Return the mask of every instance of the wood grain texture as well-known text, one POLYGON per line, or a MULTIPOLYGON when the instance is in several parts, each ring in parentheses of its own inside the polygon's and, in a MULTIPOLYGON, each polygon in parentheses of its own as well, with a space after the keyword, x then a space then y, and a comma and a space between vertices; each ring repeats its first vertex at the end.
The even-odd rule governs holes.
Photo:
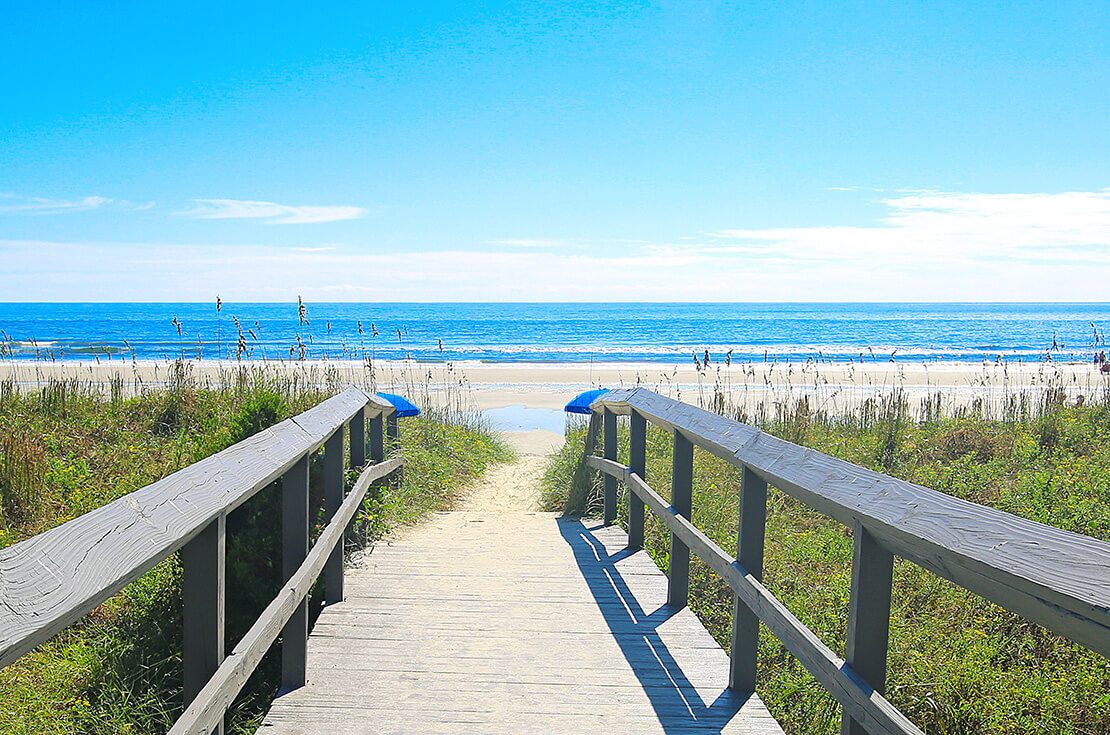
MULTIPOLYGON (((603 415, 603 453, 605 458, 616 461, 618 448, 617 421, 617 415, 606 411, 603 415)), ((604 487, 603 520, 605 524, 611 524, 615 522, 617 513, 617 481, 607 476, 604 479, 604 487)))
MULTIPOLYGON (((672 453, 672 478, 671 483, 672 497, 670 505, 674 512, 689 520, 692 516, 693 466, 693 444, 682 434, 676 430, 673 434, 672 453)), ((689 584, 690 550, 681 533, 671 533, 668 572, 668 603, 675 606, 684 606, 688 603, 689 584)), ((610 473, 605 473, 607 477, 611 477, 610 473)))
MULTIPOLYGON (((282 477, 282 575, 286 582, 294 576, 301 567, 308 554, 310 545, 309 478, 309 456, 304 456, 282 477)), ((302 598, 282 630, 281 663, 280 685, 283 690, 293 689, 303 685, 305 678, 308 621, 307 598, 302 598)))
MULTIPOLYGON (((629 447, 629 466, 632 472, 646 478, 646 420, 634 411, 630 416, 629 447)), ((643 547, 644 539, 645 507, 642 500, 634 493, 630 493, 628 500, 628 539, 629 549, 638 550, 643 547)))
POLYGON ((342 539, 347 526, 358 510, 367 491, 373 482, 387 476, 402 466, 401 457, 370 466, 364 470, 332 521, 327 525, 298 569, 284 585, 277 596, 264 611, 170 730, 170 735, 205 735, 215 727, 277 637, 279 633, 297 613, 312 586, 320 575, 332 551, 342 539))
POLYGON ((353 387, 292 419, 288 419, 233 446, 69 522, 0 551, 0 667, 5 666, 83 616, 188 542, 222 513, 228 513, 286 472, 300 457, 318 448, 334 430, 362 407, 375 414, 394 410, 387 402, 353 387))
MULTIPOLYGON (((893 556, 873 538, 865 528, 858 526, 854 531, 854 544, 849 613, 845 652, 845 658, 849 665, 879 693, 885 693, 893 571, 893 556)), ((849 716, 843 715, 841 729, 842 735, 867 735, 864 727, 849 716)))
POLYGON ((634 409, 656 425, 682 432, 698 446, 735 465, 747 467, 774 486, 848 526, 863 525, 886 549, 1002 606, 1098 652, 1110 657, 1110 543, 1051 527, 884 475, 785 441, 738 422, 662 396, 643 388, 610 390, 591 405, 595 412, 606 409, 625 415, 634 409))
MULTIPOLYGON (((738 525, 737 560, 757 580, 762 581, 766 523, 767 483, 746 468, 741 471, 740 514, 738 525)), ((759 620, 747 607, 737 594, 734 600, 733 611, 731 670, 730 687, 741 690, 754 689, 757 679, 757 663, 759 643, 759 620)), ((630 466, 629 470, 635 474, 635 469, 630 466)))
POLYGON ((666 607, 666 579, 646 554, 629 552, 622 530, 543 513, 458 511, 443 514, 378 546, 347 574, 347 599, 324 609, 310 637, 308 685, 276 699, 259 732, 269 735, 459 735, 477 733, 484 735, 782 735, 756 695, 727 690, 728 658, 691 612, 666 607))
POLYGON ((675 537, 680 537, 685 545, 726 581, 742 603, 747 606, 841 705, 848 714, 871 733, 887 735, 924 735, 921 731, 888 701, 877 692, 787 609, 757 578, 726 553, 628 468, 603 458, 591 457, 588 462, 598 470, 621 479, 663 522, 675 537))
MULTIPOLYGON (((342 425, 325 444, 324 467, 324 522, 329 523, 342 504, 345 490, 344 481, 344 434, 342 425)), ((343 546, 338 544, 324 570, 325 605, 340 601, 343 597, 344 570, 343 565, 343 546)))
MULTIPOLYGON (((182 647, 183 679, 183 706, 187 706, 197 695, 225 658, 226 548, 226 515, 222 514, 182 548, 182 572, 183 626, 182 647)), ((213 735, 223 735, 222 723, 218 723, 213 735)))

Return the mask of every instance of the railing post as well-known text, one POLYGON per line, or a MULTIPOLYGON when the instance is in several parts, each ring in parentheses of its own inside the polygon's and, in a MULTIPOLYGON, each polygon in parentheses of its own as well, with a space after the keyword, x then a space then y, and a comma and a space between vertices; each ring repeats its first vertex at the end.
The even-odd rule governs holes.
MULTIPOLYGON (((288 581, 307 557, 309 542, 309 455, 304 455, 285 474, 282 479, 283 514, 282 519, 282 539, 283 580, 288 581)), ((281 691, 286 692, 302 687, 306 683, 307 643, 307 597, 302 600, 282 631, 281 691)))
MULTIPOLYGON (((225 658, 225 575, 226 515, 222 513, 182 548, 183 641, 182 654, 184 669, 183 703, 186 708, 195 698, 225 658)), ((223 735, 223 722, 212 732, 223 735)))
MULTIPOLYGON (((673 433, 673 448, 671 504, 677 513, 689 520, 692 516, 693 444, 676 428, 673 433)), ((668 590, 667 604, 672 606, 683 607, 687 604, 688 598, 690 553, 689 549, 676 534, 672 533, 669 559, 668 590)))
MULTIPOLYGON (((742 471, 737 551, 737 561, 749 573, 758 580, 762 579, 766 520, 767 482, 744 466, 742 471)), ((756 685, 758 649, 759 643, 759 619, 741 600, 738 595, 734 595, 734 609, 729 688, 735 691, 754 692, 756 685)))
POLYGON ((392 454, 396 449, 396 445, 399 439, 399 433, 398 418, 395 410, 389 413, 386 419, 386 433, 388 449, 392 454))
MULTIPOLYGON (((644 416, 633 410, 630 416, 630 441, 629 464, 630 470, 646 482, 646 420, 644 416)), ((628 498, 628 548, 636 550, 642 549, 644 541, 644 530, 645 508, 643 500, 634 492, 629 491, 628 498)))
POLYGON ((378 463, 384 461, 385 457, 383 430, 383 417, 381 412, 371 417, 370 422, 370 440, 371 462, 378 463))
MULTIPOLYGON (((617 457, 617 414, 605 407, 603 411, 604 458, 615 461, 617 457)), ((605 525, 610 525, 616 520, 617 510, 617 479, 607 473, 604 477, 604 500, 603 521, 605 525)))
POLYGON ((361 468, 366 462, 365 408, 360 408, 349 421, 349 450, 350 454, 349 465, 352 469, 361 468))
MULTIPOLYGON (((344 497, 344 428, 342 423, 325 443, 324 468, 324 522, 328 523, 332 520, 342 504, 344 497)), ((341 602, 344 596, 343 544, 340 542, 329 557, 324 569, 325 604, 341 602)))
MULTIPOLYGON (((846 648, 846 663, 879 694, 885 693, 886 670, 893 569, 893 555, 874 538, 861 524, 857 523, 854 529, 854 547, 846 648)), ((866 730, 857 722, 844 714, 841 729, 842 735, 866 735, 866 730)))

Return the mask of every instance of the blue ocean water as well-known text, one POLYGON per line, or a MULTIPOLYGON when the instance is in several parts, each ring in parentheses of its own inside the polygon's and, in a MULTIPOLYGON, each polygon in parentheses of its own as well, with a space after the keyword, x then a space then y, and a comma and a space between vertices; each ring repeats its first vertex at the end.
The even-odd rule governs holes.
POLYGON ((168 358, 235 359, 241 347, 245 359, 285 359, 303 356, 309 359, 399 359, 504 362, 686 362, 708 350, 716 362, 730 352, 732 361, 878 360, 921 361, 1042 360, 1050 349, 1054 360, 1090 360, 1105 326, 1110 325, 1110 304, 656 304, 503 304, 447 303, 419 304, 323 303, 307 305, 307 323, 301 323, 296 303, 224 303, 218 313, 214 303, 68 304, 0 303, 5 359, 163 359, 168 358))

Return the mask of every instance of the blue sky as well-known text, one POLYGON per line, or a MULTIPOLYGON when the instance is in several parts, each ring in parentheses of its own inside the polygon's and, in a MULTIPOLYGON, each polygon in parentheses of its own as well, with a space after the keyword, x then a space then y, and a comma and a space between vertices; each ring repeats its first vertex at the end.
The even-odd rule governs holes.
POLYGON ((199 3, 27 4, 4 7, 0 42, 0 300, 291 300, 299 293, 313 300, 1106 300, 1110 257, 1110 1, 1092 3, 673 3, 369 4, 199 3))

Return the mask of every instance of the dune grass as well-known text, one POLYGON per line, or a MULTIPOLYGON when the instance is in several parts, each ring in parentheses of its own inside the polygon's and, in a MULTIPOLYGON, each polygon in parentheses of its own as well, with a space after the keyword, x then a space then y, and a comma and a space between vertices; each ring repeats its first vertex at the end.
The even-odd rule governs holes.
MULTIPOLYGON (((185 372, 163 389, 143 390, 132 398, 79 383, 52 383, 28 394, 0 385, 0 547, 7 546, 109 502, 311 406, 336 392, 334 387, 289 378, 279 373, 250 370, 218 385, 196 386, 185 372)), ((181 627, 180 562, 172 556, 72 627, 0 672, 0 732, 21 735, 55 733, 140 734, 165 732, 181 710, 181 627)), ((371 541, 393 525, 416 522, 430 512, 447 507, 461 486, 509 453, 473 416, 433 410, 428 418, 401 419, 401 447, 407 461, 401 484, 381 487, 366 500, 361 527, 371 541)), ((280 583, 277 490, 268 487, 228 517, 228 650, 273 597, 280 583)), ((229 716, 229 733, 253 732, 276 689, 276 656, 268 656, 229 716)), ((320 506, 319 461, 313 461, 310 473, 315 508, 320 506)))
MULTIPOLYGON (((802 402, 769 413, 763 428, 790 441, 960 497, 1054 526, 1106 540, 1110 538, 1110 406, 1104 401, 1077 406, 1057 396, 1019 418, 987 419, 970 410, 953 417, 926 410, 915 417, 896 393, 873 405, 838 417, 815 414, 802 402)), ((898 559, 895 570, 887 697, 927 733, 959 735, 974 733, 1091 735, 1110 732, 1110 662, 911 564, 898 559)), ((768 510, 765 583, 817 635, 843 656, 851 572, 851 531, 771 487, 768 510)), ((839 707, 770 633, 762 630, 759 655, 759 693, 791 735, 839 733, 839 707)), ((739 483, 738 470, 698 449, 695 454, 694 523, 725 549, 735 549, 739 483)), ((545 479, 549 509, 598 514, 602 495, 596 477, 573 487, 586 430, 572 430, 566 447, 550 462, 545 479)), ((691 607, 722 646, 729 647, 732 591, 695 556, 691 571, 691 607)), ((647 434, 647 481, 666 498, 670 491, 671 436, 652 427, 647 434)), ((645 547, 664 571, 667 567, 669 533, 649 512, 645 547)), ((627 431, 621 426, 621 460, 627 462, 627 431)), ((628 517, 623 492, 619 519, 628 517)))

